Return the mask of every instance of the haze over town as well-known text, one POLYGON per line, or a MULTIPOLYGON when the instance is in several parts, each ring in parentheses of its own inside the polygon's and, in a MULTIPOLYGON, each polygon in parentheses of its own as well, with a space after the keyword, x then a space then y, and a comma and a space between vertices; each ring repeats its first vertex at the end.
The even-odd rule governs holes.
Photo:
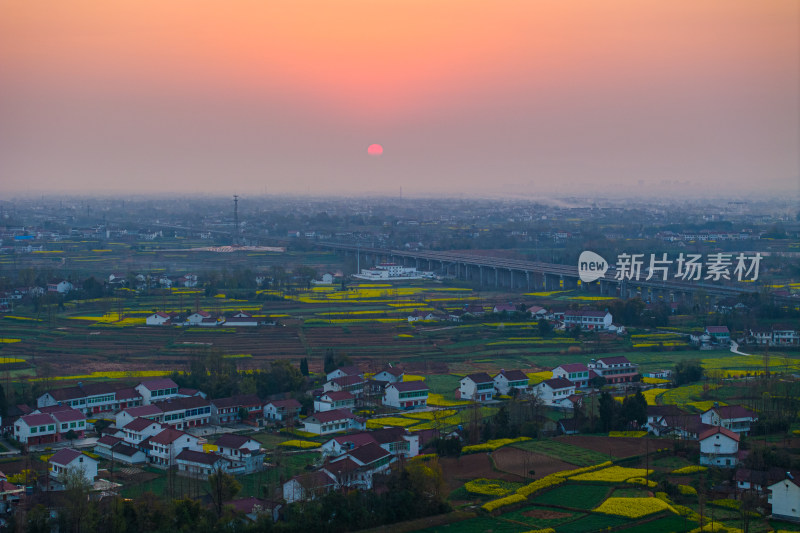
POLYGON ((712 1, 635 2, 627 0, 577 2, 505 0, 488 5, 476 0, 426 2, 302 1, 285 4, 246 2, 83 1, 41 7, 32 2, 5 2, 0 17, 0 69, 4 73, 0 114, 0 189, 3 194, 98 194, 133 193, 457 196, 539 196, 543 194, 670 195, 705 194, 742 195, 798 193, 798 49, 798 4, 794 2, 712 1), (381 157, 369 157, 367 147, 376 142, 385 147, 381 157))

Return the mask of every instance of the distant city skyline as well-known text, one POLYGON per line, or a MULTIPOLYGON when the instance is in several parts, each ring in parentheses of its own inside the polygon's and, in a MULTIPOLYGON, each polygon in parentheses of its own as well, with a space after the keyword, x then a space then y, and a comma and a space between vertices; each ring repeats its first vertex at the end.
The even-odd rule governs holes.
POLYGON ((407 0, 400 2, 297 0, 292 2, 153 0, 86 0, 48 5, 12 0, 0 8, 0 194, 268 194, 505 197, 601 193, 611 196, 714 194, 725 197, 800 193, 800 7, 796 2, 737 0, 642 2, 638 0, 537 1, 407 0), (384 147, 381 155, 367 154, 373 143, 384 147))

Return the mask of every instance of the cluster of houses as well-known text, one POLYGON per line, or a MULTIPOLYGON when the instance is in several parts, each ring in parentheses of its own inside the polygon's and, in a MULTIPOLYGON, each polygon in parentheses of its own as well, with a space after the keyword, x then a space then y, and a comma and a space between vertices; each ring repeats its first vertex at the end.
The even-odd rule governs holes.
POLYGON ((497 395, 528 394, 537 396, 544 405, 569 409, 575 408, 581 400, 581 396, 575 393, 581 389, 589 389, 596 378, 602 378, 603 383, 619 385, 638 380, 638 367, 623 356, 615 356, 592 360, 588 363, 569 363, 560 365, 552 370, 553 377, 529 387, 529 377, 521 370, 502 370, 492 378, 486 373, 471 374, 462 378, 455 392, 456 399, 485 402, 495 399, 497 395))
POLYGON ((186 326, 209 327, 225 326, 242 327, 255 327, 263 324, 272 323, 258 318, 247 312, 241 311, 228 316, 220 315, 214 315, 205 311, 200 310, 187 316, 177 313, 156 312, 146 317, 145 324, 151 326, 186 326))
MULTIPOLYGON (((264 402, 254 395, 244 395, 210 400, 199 390, 180 388, 172 379, 162 378, 142 382, 134 387, 122 387, 109 383, 93 383, 49 391, 37 398, 37 409, 25 409, 14 421, 9 421, 15 438, 26 447, 82 439, 90 425, 86 417, 113 413, 115 422, 103 429, 94 449, 98 455, 128 464, 147 464, 163 468, 176 466, 179 474, 194 477, 205 477, 218 470, 234 474, 254 472, 263 468, 264 452, 256 440, 233 434, 225 434, 215 442, 216 451, 204 451, 205 440, 186 432, 191 428, 215 424, 254 422, 279 412, 286 416, 294 416, 301 404, 295 400, 264 402)), ((50 459, 54 467, 65 466, 50 459)))
MULTIPOLYGON (((621 334, 625 333, 624 326, 613 322, 613 316, 609 311, 557 309, 550 310, 537 305, 522 308, 510 303, 494 305, 489 311, 496 314, 505 313, 524 313, 536 320, 545 320, 551 323, 556 330, 567 330, 578 328, 588 331, 600 331, 621 334)), ((425 321, 445 321, 460 322, 468 318, 483 317, 488 312, 482 304, 466 304, 462 309, 453 310, 445 314, 432 311, 415 311, 408 316, 408 322, 425 321)))

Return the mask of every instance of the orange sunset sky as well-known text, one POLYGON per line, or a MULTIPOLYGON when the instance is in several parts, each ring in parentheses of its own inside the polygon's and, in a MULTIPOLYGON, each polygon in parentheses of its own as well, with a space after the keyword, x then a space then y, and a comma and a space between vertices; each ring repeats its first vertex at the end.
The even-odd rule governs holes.
POLYGON ((337 194, 435 195, 642 194, 798 192, 800 29, 799 3, 791 0, 288 0, 78 0, 62 1, 0 0, 0 192, 6 195, 62 193, 337 194), (381 157, 366 155, 371 143, 384 145, 381 157))

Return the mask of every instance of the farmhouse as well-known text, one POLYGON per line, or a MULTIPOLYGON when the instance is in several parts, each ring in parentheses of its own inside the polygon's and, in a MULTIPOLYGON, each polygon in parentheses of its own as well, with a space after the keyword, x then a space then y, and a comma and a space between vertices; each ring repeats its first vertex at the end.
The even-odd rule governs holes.
POLYGON ((482 402, 492 400, 494 389, 494 380, 487 374, 483 372, 473 374, 463 377, 460 381, 460 385, 456 392, 456 399, 477 401, 482 402))
POLYGON ((66 439, 66 434, 71 431, 79 438, 83 438, 86 424, 86 417, 80 411, 64 406, 60 411, 49 413, 35 413, 19 417, 14 426, 14 436, 20 443, 32 445, 59 442, 66 439))
POLYGON ((156 312, 146 317, 145 324, 149 326, 156 326, 171 325, 172 323, 173 315, 167 313, 161 312, 156 312))
POLYGON ((575 385, 569 380, 562 378, 551 378, 540 383, 533 387, 534 394, 540 398, 545 405, 554 406, 558 406, 562 401, 575 394, 575 385))
POLYGON ((581 311, 569 310, 564 313, 564 325, 566 329, 577 327, 584 329, 591 330, 608 329, 611 325, 613 321, 612 315, 607 311, 581 311))
POLYGON ((330 460, 321 468, 331 474, 340 486, 350 488, 358 488, 364 490, 372 489, 374 475, 390 471, 390 464, 397 459, 377 444, 369 443, 349 451, 342 455, 330 460))
POLYGON ((364 419, 357 417, 348 411, 340 409, 316 413, 308 416, 303 422, 305 431, 319 435, 322 435, 344 431, 352 429, 364 429, 365 425, 364 419))
POLYGON ((97 469, 98 461, 78 451, 71 448, 62 448, 50 457, 49 462, 49 490, 64 490, 65 478, 72 473, 79 475, 89 484, 93 483, 94 479, 97 475, 97 469))
POLYGON ((283 422, 291 420, 296 422, 299 418, 299 413, 301 406, 300 402, 294 399, 288 399, 286 400, 275 400, 265 403, 263 410, 263 416, 268 421, 278 421, 283 422))
POLYGON ((404 375, 404 371, 396 367, 389 367, 376 374, 373 378, 376 381, 380 381, 390 383, 398 382, 402 382, 404 375))
POLYGON ((512 391, 523 393, 527 391, 529 382, 528 376, 523 372, 519 370, 501 370, 493 379, 495 388, 499 394, 507 395, 512 393, 512 391))
POLYGON ((175 464, 179 475, 190 477, 196 479, 207 479, 209 475, 219 472, 231 473, 232 467, 230 461, 215 453, 206 453, 194 450, 184 449, 175 457, 175 464))
POLYGON ((244 327, 254 327, 259 325, 258 320, 250 314, 245 312, 239 312, 225 319, 225 326, 244 327))
POLYGON ((355 402, 355 398, 350 392, 344 391, 329 391, 324 393, 314 400, 314 408, 315 412, 321 412, 339 409, 345 409, 350 410, 354 408, 355 402))
POLYGON ((406 410, 413 409, 421 409, 426 407, 428 397, 429 389, 424 381, 407 381, 409 382, 390 383, 386 386, 382 400, 384 405, 406 410))
POLYGON ((164 413, 161 419, 163 423, 180 430, 190 427, 203 426, 209 424, 211 417, 211 411, 210 402, 199 396, 193 396, 189 397, 181 397, 153 403, 164 413))
POLYGON ((305 473, 296 476, 284 483, 282 489, 283 499, 288 503, 294 503, 299 501, 312 500, 329 492, 334 489, 337 485, 334 475, 323 470, 313 472, 305 473))
POLYGON ((721 406, 716 405, 701 414, 701 419, 704 424, 723 427, 737 433, 747 436, 751 429, 751 424, 757 421, 757 413, 738 405, 721 406))
POLYGON ((137 418, 143 418, 159 422, 162 420, 163 411, 156 405, 151 404, 124 409, 118 413, 115 418, 115 426, 121 428, 137 418))
POLYGON ((590 371, 586 364, 580 363, 568 363, 559 366, 553 369, 553 378, 563 378, 572 382, 576 388, 581 388, 588 387, 590 378, 590 371))
POLYGON ((154 402, 179 397, 178 386, 173 380, 166 378, 153 380, 145 381, 136 386, 135 389, 142 395, 142 405, 148 405, 154 402))
POLYGON ((180 451, 188 449, 195 451, 202 451, 202 446, 198 444, 198 438, 178 430, 171 428, 166 428, 154 436, 149 438, 148 443, 150 447, 150 461, 154 466, 166 468, 173 465, 175 458, 180 451))
POLYGON ((724 467, 734 467, 738 461, 737 457, 739 449, 739 435, 723 427, 717 426, 700 434, 698 439, 700 443, 700 464, 704 465, 724 467))
POLYGON ((219 449, 219 453, 222 457, 231 461, 235 464, 240 465, 244 473, 250 473, 262 470, 264 469, 264 459, 265 453, 258 441, 245 436, 228 433, 220 437, 215 443, 219 449))
POLYGON ((593 360, 588 364, 588 368, 606 379, 608 383, 612 384, 632 382, 638 376, 637 365, 632 364, 625 356, 616 356, 614 357, 609 357, 593 360))
POLYGON ((791 472, 786 472, 784 479, 769 486, 770 495, 768 500, 772 507, 772 517, 796 522, 800 522, 800 485, 797 478, 797 475, 791 472))
POLYGON ((332 379, 348 376, 358 376, 362 378, 364 377, 363 372, 356 366, 352 365, 338 368, 330 372, 326 376, 326 380, 329 381, 334 380, 332 379))
POLYGON ((705 330, 705 334, 710 336, 713 342, 724 344, 730 344, 730 332, 727 326, 707 326, 705 330))
POLYGON ((358 398, 363 394, 366 383, 365 379, 357 375, 351 375, 332 379, 324 384, 323 389, 325 392, 330 391, 346 391, 351 393, 354 397, 358 398))

